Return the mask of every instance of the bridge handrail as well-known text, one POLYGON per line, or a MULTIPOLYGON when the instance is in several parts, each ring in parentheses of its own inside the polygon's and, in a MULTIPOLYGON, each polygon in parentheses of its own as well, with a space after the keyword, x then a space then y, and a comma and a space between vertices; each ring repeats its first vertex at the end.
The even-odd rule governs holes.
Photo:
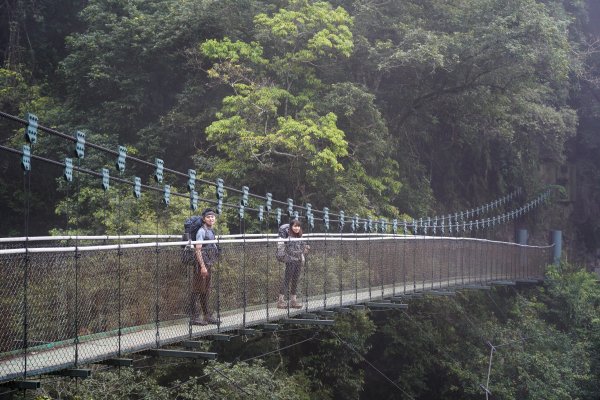
MULTIPOLYGON (((144 235, 92 235, 88 236, 84 235, 41 236, 19 237, 10 237, 0 238, 0 243, 18 243, 25 242, 56 241, 79 240, 77 241, 100 240, 123 240, 156 239, 174 239, 180 242, 182 235, 156 234, 146 234, 144 235)), ((279 235, 275 233, 258 233, 254 234, 243 234, 215 235, 218 240, 236 238, 262 238, 270 237, 275 238, 279 235)), ((369 236, 370 237, 401 236, 404 234, 382 233, 358 233, 343 233, 344 236, 357 237, 369 236)), ((341 233, 322 232, 324 233, 305 233, 302 237, 340 237, 341 233)))
MULTIPOLYGON (((89 246, 49 247, 6 249, 0 250, 0 255, 10 254, 39 253, 83 252, 88 251, 128 249, 137 248, 162 247, 173 247, 177 246, 182 247, 198 244, 238 244, 259 243, 274 242, 274 240, 260 238, 256 239, 248 238, 250 239, 231 239, 199 241, 156 242, 120 244, 89 246)), ((485 239, 459 237, 399 235, 381 235, 374 237, 346 237, 339 235, 334 241, 367 241, 390 240, 433 240, 474 241, 484 243, 488 243, 505 244, 518 247, 543 249, 553 247, 555 244, 540 246, 526 245, 522 244, 485 239)), ((321 241, 325 239, 321 237, 309 237, 307 238, 294 238, 280 239, 276 241, 321 241)))

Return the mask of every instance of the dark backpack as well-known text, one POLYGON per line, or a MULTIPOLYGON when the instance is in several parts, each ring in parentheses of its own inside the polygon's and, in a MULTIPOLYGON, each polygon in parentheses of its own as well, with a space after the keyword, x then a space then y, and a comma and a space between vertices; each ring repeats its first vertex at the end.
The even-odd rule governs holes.
POLYGON ((288 224, 284 224, 280 226, 278 232, 278 236, 281 238, 287 238, 289 237, 290 225, 288 224))
MULTIPOLYGON (((195 241, 197 232, 201 228, 203 224, 203 220, 201 216, 194 216, 187 218, 184 222, 184 232, 181 239, 185 241, 190 240, 195 241)), ((182 255, 182 262, 187 264, 189 263, 193 263, 195 259, 194 256, 194 249, 187 246, 181 246, 185 248, 182 255)))
MULTIPOLYGON (((276 256, 277 261, 281 262, 285 262, 286 261, 286 257, 285 244, 283 241, 278 241, 277 245, 276 256)), ((289 236, 289 231, 290 225, 288 224, 284 224, 279 227, 278 233, 278 237, 280 238, 287 239, 289 236)))
POLYGON ((190 240, 195 241, 198 230, 203 226, 203 220, 201 216, 193 216, 186 219, 184 223, 184 232, 182 240, 190 240))

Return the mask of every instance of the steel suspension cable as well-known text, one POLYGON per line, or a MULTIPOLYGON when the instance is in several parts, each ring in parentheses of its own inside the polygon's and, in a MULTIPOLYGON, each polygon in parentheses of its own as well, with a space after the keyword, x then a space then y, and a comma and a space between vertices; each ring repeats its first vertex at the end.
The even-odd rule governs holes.
POLYGON ((399 386, 385 374, 376 367, 359 352, 350 344, 345 341, 341 338, 340 338, 338 334, 333 331, 330 331, 340 342, 358 356, 386 380, 394 386, 405 395, 414 400, 415 398, 406 391, 399 386))

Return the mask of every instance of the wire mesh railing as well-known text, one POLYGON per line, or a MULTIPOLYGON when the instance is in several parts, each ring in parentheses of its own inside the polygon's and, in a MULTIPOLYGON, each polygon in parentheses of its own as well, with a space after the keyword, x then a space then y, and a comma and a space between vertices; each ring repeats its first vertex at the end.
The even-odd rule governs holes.
POLYGON ((211 268, 208 307, 218 324, 195 325, 193 320, 198 294, 193 285, 199 271, 193 259, 184 257, 186 242, 164 242, 92 246, 10 249, 0 251, 0 382, 98 361, 211 333, 242 328, 280 319, 297 313, 360 303, 406 293, 501 280, 541 277, 550 257, 551 248, 466 238, 389 235, 385 236, 357 235, 314 236, 301 239, 308 249, 300 268, 296 297, 303 308, 277 308, 277 300, 281 293, 286 264, 276 260, 277 240, 272 238, 232 238, 216 240, 220 249, 217 261, 211 268))

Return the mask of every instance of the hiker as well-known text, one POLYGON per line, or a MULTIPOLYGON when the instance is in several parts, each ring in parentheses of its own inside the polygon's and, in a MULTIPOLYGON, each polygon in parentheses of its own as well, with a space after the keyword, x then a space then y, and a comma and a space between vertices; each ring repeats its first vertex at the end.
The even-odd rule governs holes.
MULTIPOLYGON (((296 292, 301 269, 305 261, 305 255, 310 247, 300 240, 288 240, 286 243, 281 242, 277 245, 284 245, 277 250, 283 255, 277 257, 285 263, 285 272, 284 279, 281 285, 280 292, 277 303, 277 308, 284 309, 288 306, 285 301, 285 293, 289 294, 289 307, 294 308, 302 308, 302 306, 297 300, 296 292)), ((303 233, 300 221, 295 218, 287 227, 281 226, 279 237, 301 238, 303 233)))
MULTIPOLYGON (((196 325, 219 324, 219 320, 213 317, 209 307, 210 288, 212 267, 216 262, 218 258, 218 248, 215 243, 205 244, 197 243, 195 246, 195 264, 192 287, 192 312, 191 323, 196 325), (203 314, 203 319, 200 318, 197 305, 198 300, 203 314)), ((197 241, 205 241, 215 240, 215 235, 213 231, 213 227, 216 221, 216 214, 213 209, 208 208, 202 214, 202 225, 198 230, 194 239, 197 241)))

